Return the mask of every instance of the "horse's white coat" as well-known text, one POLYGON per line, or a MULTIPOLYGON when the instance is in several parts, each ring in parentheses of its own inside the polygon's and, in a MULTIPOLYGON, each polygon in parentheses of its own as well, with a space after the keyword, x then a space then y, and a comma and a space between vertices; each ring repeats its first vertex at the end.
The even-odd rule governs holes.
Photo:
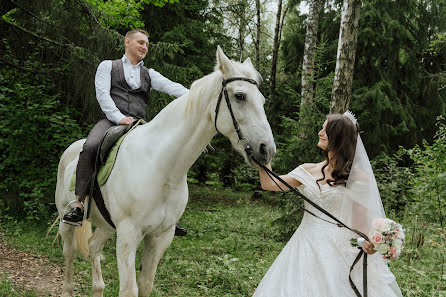
MULTIPOLYGON (((187 172, 216 133, 214 125, 216 102, 221 89, 221 80, 233 77, 247 77, 259 81, 259 75, 248 58, 243 64, 229 60, 218 46, 217 53, 217 64, 213 73, 195 82, 192 86, 190 92, 173 101, 149 123, 136 129, 126 137, 122 143, 112 172, 106 184, 101 188, 105 203, 117 228, 117 256, 120 284, 120 297, 148 296, 152 289, 157 265, 162 255, 173 239, 175 226, 184 212, 188 199, 187 172), (144 249, 142 257, 142 270, 137 282, 135 270, 135 256, 137 247, 144 239, 144 249)), ((275 153, 275 146, 271 130, 263 109, 264 97, 255 85, 242 81, 235 81, 226 85, 234 114, 244 136, 248 138, 256 158, 266 163, 270 161, 275 153), (234 97, 235 92, 244 92, 246 97, 246 101, 237 101, 234 97), (260 150, 261 145, 267 149, 260 150)), ((105 285, 102 278, 100 263, 101 252, 105 242, 116 232, 105 222, 93 202, 90 220, 97 227, 89 243, 93 280, 93 292, 95 297, 102 296, 105 285)), ((84 140, 73 143, 64 153, 59 165, 56 193, 56 204, 61 215, 68 202, 74 200, 74 192, 69 190, 70 179, 77 162, 84 140)), ((66 260, 65 277, 62 296, 73 296, 73 277, 72 266, 75 254, 74 227, 61 223, 59 227, 64 243, 64 255, 66 260)), ((239 142, 224 98, 221 103, 217 124, 219 131, 229 138, 234 148, 238 149, 248 163, 253 164, 242 148, 244 144, 239 142)))

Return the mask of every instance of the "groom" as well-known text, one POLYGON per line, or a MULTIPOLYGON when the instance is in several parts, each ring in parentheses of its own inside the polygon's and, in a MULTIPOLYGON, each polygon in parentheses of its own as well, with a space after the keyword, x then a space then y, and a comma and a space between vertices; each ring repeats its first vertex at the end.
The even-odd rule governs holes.
MULTIPOLYGON (((147 32, 140 29, 128 31, 125 37, 125 54, 120 60, 106 60, 101 62, 97 69, 95 81, 96 96, 102 111, 102 119, 93 127, 86 140, 80 153, 76 173, 76 185, 75 189, 76 201, 72 210, 63 216, 63 222, 71 225, 80 226, 84 217, 83 208, 83 203, 90 187, 90 180, 94 171, 96 152, 105 133, 110 127, 117 125, 130 125, 137 119, 141 118, 146 119, 146 113, 149 97, 149 93, 152 88, 178 98, 189 91, 181 84, 170 81, 155 70, 146 68, 143 61, 148 51, 149 42, 147 32)), ((175 236, 186 236, 187 230, 176 226, 175 236)))

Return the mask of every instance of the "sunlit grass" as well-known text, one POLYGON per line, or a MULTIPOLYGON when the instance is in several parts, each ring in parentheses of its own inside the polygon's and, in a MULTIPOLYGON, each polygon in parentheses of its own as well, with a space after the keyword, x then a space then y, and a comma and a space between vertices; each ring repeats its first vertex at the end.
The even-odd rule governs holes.
MULTIPOLYGON (((251 201, 252 193, 234 192, 227 190, 209 188, 191 187, 190 201, 179 225, 188 229, 188 235, 184 237, 176 237, 165 253, 158 267, 154 290, 151 296, 250 296, 266 271, 285 244, 273 239, 268 233, 272 220, 280 215, 275 208, 259 201, 251 201)), ((60 243, 51 248, 51 243, 56 231, 54 230, 50 238, 43 238, 48 225, 44 223, 38 225, 19 222, 3 224, 9 243, 16 248, 23 249, 47 256, 51 260, 63 266, 62 250, 60 243)), ((119 292, 119 282, 115 251, 115 237, 106 244, 104 251, 105 260, 102 262, 103 274, 106 285, 104 296, 117 296, 119 292)), ((80 285, 77 289, 79 296, 89 296, 91 292, 91 280, 90 263, 79 255, 75 263, 75 281, 80 285)), ((136 267, 140 266, 139 250, 136 267)), ((48 223, 54 218, 48 218, 48 223)))
MULTIPOLYGON (((257 199, 252 199, 252 192, 236 192, 208 187, 192 186, 190 190, 190 201, 180 223, 181 226, 187 228, 189 233, 186 237, 176 237, 165 253, 159 264, 154 289, 151 296, 188 296, 250 296, 263 276, 286 243, 276 241, 273 237, 275 230, 272 225, 272 221, 281 215, 280 210, 276 207, 257 199)), ((446 297, 445 280, 440 280, 441 258, 443 254, 438 246, 444 244, 437 226, 418 223, 418 232, 413 232, 413 220, 409 218, 402 223, 406 229, 407 246, 401 259, 390 264, 405 297, 446 297), (423 243, 417 246, 418 237, 423 233, 423 243)), ((63 265, 62 249, 59 242, 52 248, 51 243, 57 230, 53 230, 50 238, 43 237, 53 217, 40 224, 20 222, 3 222, 1 228, 6 234, 8 242, 16 248, 29 251, 33 254, 42 254, 59 265, 63 265)), ((115 237, 106 244, 104 251, 105 259, 102 263, 103 274, 106 285, 104 296, 119 296, 119 281, 115 253, 115 237)), ((90 263, 80 255, 75 262, 75 281, 78 285, 76 296, 91 296, 91 280, 90 263)), ((10 285, 4 281, 0 284, 0 296, 16 296, 14 295, 1 295, 10 285)), ((139 250, 136 267, 140 265, 139 250)))

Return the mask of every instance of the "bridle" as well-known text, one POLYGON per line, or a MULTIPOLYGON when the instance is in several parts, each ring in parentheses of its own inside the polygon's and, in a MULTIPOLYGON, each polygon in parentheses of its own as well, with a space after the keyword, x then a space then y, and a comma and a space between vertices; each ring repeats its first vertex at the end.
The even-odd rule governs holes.
POLYGON ((245 150, 247 152, 248 156, 252 154, 252 150, 249 144, 249 140, 245 137, 243 137, 239 126, 233 112, 229 98, 226 86, 229 83, 235 81, 245 81, 255 85, 258 87, 258 82, 253 79, 242 77, 233 77, 222 81, 222 88, 217 101, 215 112, 215 116, 214 125, 218 133, 222 134, 217 127, 217 121, 219 109, 223 95, 225 99, 227 105, 231 116, 234 128, 238 136, 239 141, 244 140, 246 141, 245 150))
MULTIPOLYGON (((215 111, 215 118, 214 125, 218 133, 222 134, 217 127, 217 123, 218 113, 222 98, 224 93, 225 100, 229 110, 233 123, 234 128, 238 136, 239 140, 247 140, 244 149, 248 156, 257 164, 266 171, 267 174, 280 189, 283 192, 285 192, 279 185, 274 178, 275 178, 297 195, 318 210, 336 222, 333 222, 320 217, 302 206, 291 196, 292 201, 309 214, 326 222, 336 225, 341 228, 345 228, 361 236, 367 240, 369 240, 367 235, 358 230, 349 227, 324 209, 309 199, 304 195, 290 185, 264 165, 259 162, 253 155, 252 149, 247 138, 242 135, 241 131, 233 112, 226 87, 227 84, 234 81, 246 81, 257 86, 259 86, 255 80, 243 77, 233 77, 222 81, 222 89, 219 95, 215 111)), ((350 284, 353 290, 358 297, 367 297, 368 294, 367 289, 367 254, 361 249, 350 268, 349 279, 350 284), (351 273, 354 267, 363 255, 363 295, 360 294, 351 277, 351 273)))

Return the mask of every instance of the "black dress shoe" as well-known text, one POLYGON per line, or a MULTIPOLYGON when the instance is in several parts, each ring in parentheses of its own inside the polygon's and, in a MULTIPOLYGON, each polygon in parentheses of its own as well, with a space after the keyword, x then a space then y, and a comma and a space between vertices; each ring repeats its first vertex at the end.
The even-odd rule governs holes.
POLYGON ((76 207, 71 210, 71 211, 64 215, 62 221, 65 223, 76 226, 81 226, 82 224, 83 219, 84 215, 83 210, 80 209, 82 208, 76 207))
POLYGON ((182 228, 177 225, 175 227, 175 236, 183 236, 187 235, 187 230, 184 228, 182 228))

